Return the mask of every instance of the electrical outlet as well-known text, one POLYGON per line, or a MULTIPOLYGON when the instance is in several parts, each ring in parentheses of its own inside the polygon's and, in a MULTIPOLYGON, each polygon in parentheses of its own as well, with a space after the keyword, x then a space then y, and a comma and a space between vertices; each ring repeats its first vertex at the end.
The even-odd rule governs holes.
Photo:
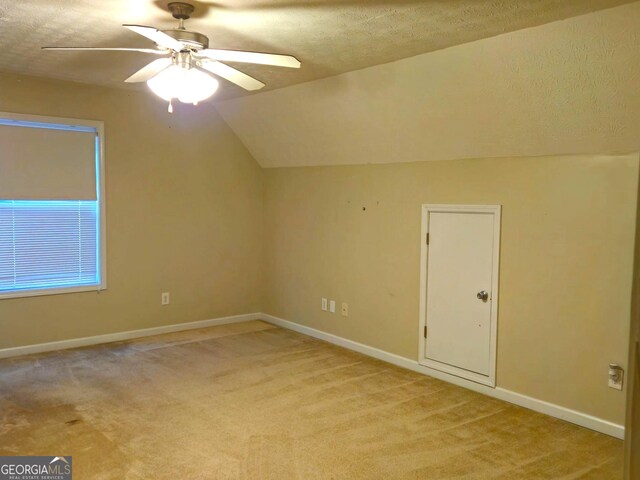
POLYGON ((168 292, 163 292, 161 295, 161 305, 169 305, 170 303, 170 293, 168 292))
POLYGON ((324 296, 321 300, 321 310, 323 311, 327 311, 327 302, 328 304, 327 298, 324 298, 324 296))
POLYGON ((329 305, 329 309, 330 313, 335 313, 336 305, 336 304, 334 300, 330 300, 329 305))
POLYGON ((619 365, 615 364, 609 364, 608 387, 618 390, 622 390, 623 384, 624 370, 619 365))
POLYGON ((341 305, 341 315, 345 317, 349 316, 348 315, 348 304, 345 302, 344 301, 341 305))

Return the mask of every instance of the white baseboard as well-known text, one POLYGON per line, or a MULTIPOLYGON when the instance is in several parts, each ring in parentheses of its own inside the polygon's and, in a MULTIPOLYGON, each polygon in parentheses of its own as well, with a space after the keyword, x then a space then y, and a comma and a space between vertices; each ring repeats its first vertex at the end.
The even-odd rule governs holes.
POLYGON ((305 326, 267 314, 262 314, 261 319, 278 326, 298 332, 366 355, 419 373, 431 376, 450 383, 526 408, 600 432, 620 439, 624 439, 624 426, 620 425, 580 412, 498 387, 494 388, 452 375, 421 365, 416 361, 400 356, 309 327, 305 326))
POLYGON ((113 342, 155 335, 215 326, 242 322, 261 319, 262 315, 259 313, 251 313, 238 315, 185 323, 175 324, 136 330, 58 341, 3 349, 0 349, 0 358, 4 358, 74 348, 113 342))

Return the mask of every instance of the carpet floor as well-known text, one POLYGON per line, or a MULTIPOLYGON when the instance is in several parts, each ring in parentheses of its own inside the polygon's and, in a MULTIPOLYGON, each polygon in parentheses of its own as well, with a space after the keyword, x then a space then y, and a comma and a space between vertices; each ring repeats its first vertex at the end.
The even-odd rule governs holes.
POLYGON ((260 321, 162 335, 84 348, 0 360, 0 455, 73 455, 74 479, 510 479, 620 479, 622 475, 622 441, 346 350, 260 321))

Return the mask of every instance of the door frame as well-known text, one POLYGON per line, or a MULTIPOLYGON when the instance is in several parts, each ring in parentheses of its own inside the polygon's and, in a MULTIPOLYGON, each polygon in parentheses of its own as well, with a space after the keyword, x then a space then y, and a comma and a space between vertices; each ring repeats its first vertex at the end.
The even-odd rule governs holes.
POLYGON ((418 364, 495 388, 496 384, 498 310, 499 264, 501 224, 501 205, 464 205, 442 204, 422 204, 422 213, 420 271, 419 339, 418 364), (428 252, 427 238, 430 213, 471 213, 494 214, 494 234, 492 271, 490 329, 490 364, 488 376, 483 375, 426 358, 425 353, 426 341, 424 330, 427 325, 426 319, 428 252))

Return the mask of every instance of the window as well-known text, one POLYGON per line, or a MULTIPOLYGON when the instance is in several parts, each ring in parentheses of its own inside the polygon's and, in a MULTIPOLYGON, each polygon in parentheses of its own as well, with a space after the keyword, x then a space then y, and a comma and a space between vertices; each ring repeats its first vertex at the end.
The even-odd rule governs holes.
POLYGON ((0 298, 106 289, 105 272, 105 237, 103 189, 102 123, 96 122, 47 118, 0 113, 0 298))

